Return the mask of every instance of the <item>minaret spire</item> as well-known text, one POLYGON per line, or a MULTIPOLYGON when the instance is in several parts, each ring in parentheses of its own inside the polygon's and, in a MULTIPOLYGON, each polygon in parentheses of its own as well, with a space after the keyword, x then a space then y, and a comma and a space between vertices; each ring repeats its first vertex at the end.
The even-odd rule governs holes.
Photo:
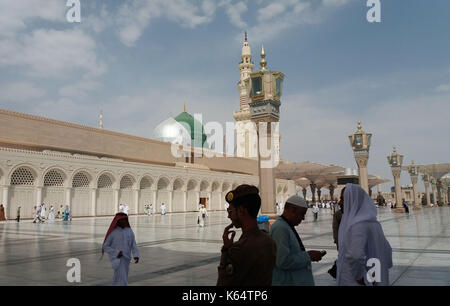
POLYGON ((100 110, 99 121, 99 128, 102 129, 103 129, 103 115, 102 110, 100 110))
POLYGON ((261 70, 267 70, 266 65, 267 67, 267 61, 265 59, 266 54, 265 53, 264 47, 262 44, 261 57, 262 58, 260 62, 261 68, 261 70))
POLYGON ((247 38, 247 31, 245 31, 245 40, 243 41, 247 42, 248 41, 247 38))

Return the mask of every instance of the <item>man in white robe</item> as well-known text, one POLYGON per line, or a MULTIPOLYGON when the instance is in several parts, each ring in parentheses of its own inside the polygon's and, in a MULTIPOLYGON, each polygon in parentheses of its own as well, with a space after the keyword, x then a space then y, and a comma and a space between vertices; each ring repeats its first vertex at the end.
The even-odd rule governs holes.
POLYGON ((127 204, 125 204, 123 210, 123 212, 127 215, 128 215, 129 207, 127 204))
POLYGON ((42 220, 45 220, 46 218, 46 207, 44 203, 42 203, 41 208, 41 210, 40 215, 42 220))
POLYGON ((166 207, 164 203, 162 203, 161 208, 161 215, 165 215, 166 207))
POLYGON ((113 221, 112 222, 104 240, 102 252, 106 252, 109 256, 112 267, 114 270, 114 275, 112 285, 115 286, 128 286, 128 278, 129 266, 132 253, 136 264, 139 262, 139 255, 134 234, 129 224, 127 215, 123 213, 117 213, 113 221))
POLYGON ((381 226, 377 219, 377 210, 373 201, 369 196, 359 185, 351 184, 347 184, 344 193, 344 207, 338 235, 339 247, 339 252, 337 264, 337 283, 341 286, 356 286, 360 285, 389 286, 389 270, 392 266, 392 249, 385 237, 381 226))

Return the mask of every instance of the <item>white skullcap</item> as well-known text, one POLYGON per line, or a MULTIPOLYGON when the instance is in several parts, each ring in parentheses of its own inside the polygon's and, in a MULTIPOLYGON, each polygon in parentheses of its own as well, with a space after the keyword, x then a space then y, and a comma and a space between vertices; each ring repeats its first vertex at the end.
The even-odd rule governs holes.
POLYGON ((297 195, 293 195, 286 200, 286 204, 288 203, 293 205, 301 207, 308 208, 308 206, 304 198, 300 197, 297 195))

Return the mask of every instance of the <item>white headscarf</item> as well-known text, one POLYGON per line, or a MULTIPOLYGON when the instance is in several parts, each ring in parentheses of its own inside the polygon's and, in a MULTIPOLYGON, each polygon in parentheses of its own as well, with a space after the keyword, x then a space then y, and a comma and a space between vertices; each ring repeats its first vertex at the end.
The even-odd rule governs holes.
POLYGON ((364 248, 366 259, 373 258, 381 259, 382 281, 377 285, 389 285, 388 280, 388 270, 392 265, 392 249, 385 237, 381 226, 377 220, 377 210, 373 201, 370 197, 359 185, 351 184, 347 184, 344 194, 344 208, 341 222, 339 228, 338 240, 339 242, 338 273, 338 284, 339 282, 339 271, 343 266, 344 256, 349 250, 348 242, 349 232, 353 225, 363 222, 371 226, 372 231, 370 239, 362 239, 366 244, 364 248))

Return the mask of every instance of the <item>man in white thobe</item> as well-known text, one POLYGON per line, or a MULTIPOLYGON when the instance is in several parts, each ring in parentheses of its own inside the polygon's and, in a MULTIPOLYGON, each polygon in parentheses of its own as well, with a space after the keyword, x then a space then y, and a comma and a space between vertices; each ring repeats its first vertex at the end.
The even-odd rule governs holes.
POLYGON ((161 215, 165 215, 166 207, 164 203, 162 203, 161 208, 161 215))
POLYGON ((128 278, 129 266, 132 253, 136 264, 139 262, 139 255, 134 234, 129 224, 127 215, 123 213, 117 213, 111 224, 107 234, 106 235, 102 251, 106 252, 109 256, 112 267, 114 271, 114 275, 112 285, 115 286, 128 286, 128 278))
POLYGON ((127 204, 125 204, 123 210, 123 212, 127 215, 128 215, 129 207, 127 204))
POLYGON ((373 201, 369 196, 359 185, 351 184, 347 184, 344 193, 344 207, 338 235, 339 251, 337 265, 337 283, 341 286, 356 286, 360 285, 389 286, 389 269, 393 266, 392 257, 392 249, 385 237, 381 226, 377 219, 377 210, 373 201))

